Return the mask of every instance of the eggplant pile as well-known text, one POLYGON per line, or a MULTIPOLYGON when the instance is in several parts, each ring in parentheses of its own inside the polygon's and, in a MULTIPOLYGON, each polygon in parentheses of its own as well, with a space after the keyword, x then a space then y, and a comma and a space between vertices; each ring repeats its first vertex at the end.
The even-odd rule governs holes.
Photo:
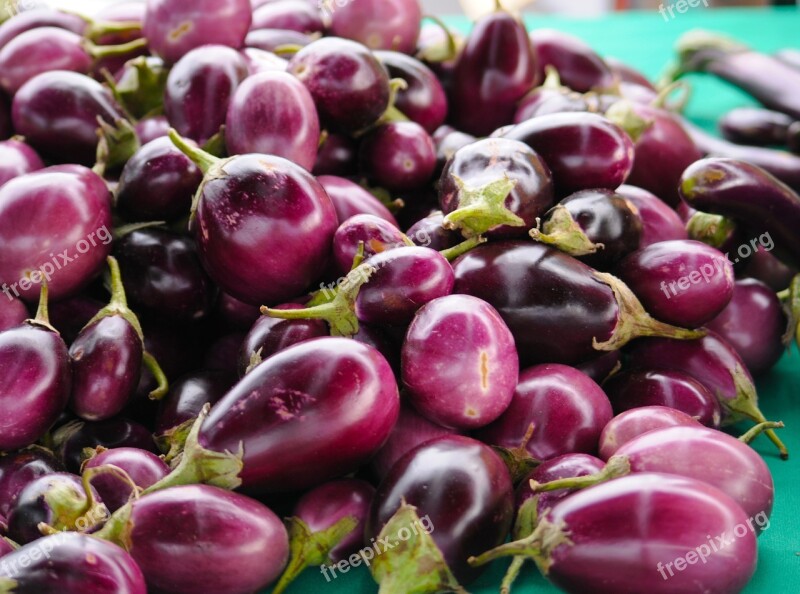
POLYGON ((17 13, 0 30, 0 594, 244 594, 285 591, 307 567, 329 582, 363 564, 385 594, 465 593, 491 560, 509 565, 500 590, 507 594, 528 560, 565 593, 738 593, 756 571, 757 537, 768 528, 776 494, 769 467, 748 443, 763 433, 785 459, 780 419, 766 419, 753 380, 773 368, 790 338, 800 339, 800 157, 775 148, 800 149, 797 52, 766 56, 710 33, 683 38, 672 77, 703 71, 737 84, 765 105, 731 112, 720 121, 725 140, 705 136, 677 113, 643 75, 560 31, 527 28, 499 3, 462 38, 440 22, 422 24, 419 0, 149 0, 117 4, 89 18, 44 7, 17 13), (737 439, 726 426, 743 421, 750 429, 737 439))

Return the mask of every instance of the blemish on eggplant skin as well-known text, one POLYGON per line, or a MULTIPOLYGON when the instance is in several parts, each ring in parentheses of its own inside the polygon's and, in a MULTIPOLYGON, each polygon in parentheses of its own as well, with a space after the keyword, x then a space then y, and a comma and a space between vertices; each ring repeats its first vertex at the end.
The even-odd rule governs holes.
POLYGON ((486 351, 481 351, 480 356, 480 364, 481 386, 484 391, 488 389, 489 385, 488 377, 489 373, 489 369, 488 354, 486 351))
POLYGON ((177 42, 181 37, 190 32, 193 28, 193 23, 190 21, 185 21, 171 31, 168 36, 168 39, 173 42, 177 42))

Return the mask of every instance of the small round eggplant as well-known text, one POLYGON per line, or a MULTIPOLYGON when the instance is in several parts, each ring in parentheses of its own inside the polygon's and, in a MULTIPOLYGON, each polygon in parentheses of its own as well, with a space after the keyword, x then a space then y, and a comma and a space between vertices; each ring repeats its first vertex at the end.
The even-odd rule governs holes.
POLYGON ((634 165, 634 145, 631 139, 620 127, 598 114, 586 113, 556 113, 530 119, 515 126, 503 134, 504 137, 526 143, 542 157, 551 171, 557 195, 563 197, 581 190, 602 188, 614 190, 628 179, 634 165))
POLYGON ((65 11, 55 10, 41 7, 22 11, 15 14, 13 19, 8 19, 0 25, 0 48, 4 46, 19 35, 29 30, 44 27, 58 27, 71 32, 82 35, 86 33, 90 23, 85 17, 65 11))
POLYGON ((698 421, 682 411, 669 407, 653 405, 633 408, 618 414, 605 426, 601 434, 599 444, 599 455, 604 460, 608 460, 625 444, 643 434, 658 429, 676 426, 701 426, 698 421))
POLYGON ((70 532, 63 532, 40 539, 5 556, 0 564, 0 584, 16 594, 39 594, 43 592, 58 592, 62 594, 147 594, 147 589, 142 571, 134 560, 123 549, 112 544, 87 535, 70 532))
POLYGON ((334 205, 339 223, 341 223, 358 214, 369 214, 379 217, 396 226, 397 222, 393 214, 377 198, 362 187, 350 180, 332 175, 321 175, 316 179, 323 187, 334 205))
POLYGON ((663 370, 659 371, 649 371, 634 370, 617 373, 602 385, 610 400, 615 413, 618 414, 624 411, 645 406, 663 406, 679 410, 694 418, 703 425, 713 428, 719 428, 721 421, 721 410, 719 402, 713 394, 702 384, 688 375, 680 372, 663 370))
POLYGON ((519 377, 519 364, 513 336, 495 309, 487 303, 477 298, 465 295, 450 295, 433 300, 419 310, 408 328, 402 349, 402 380, 411 403, 423 416, 443 426, 463 430, 485 426, 503 414, 511 402, 519 377))
POLYGON ((140 449, 126 447, 111 449, 99 447, 96 454, 85 462, 82 470, 85 476, 89 477, 89 482, 95 489, 108 509, 112 513, 127 503, 138 489, 144 489, 151 486, 169 474, 170 469, 164 461, 153 453, 140 449), (107 472, 108 466, 112 466, 123 471, 126 474, 107 472))
POLYGON ((435 211, 427 216, 418 220, 407 230, 406 235, 415 244, 439 251, 446 250, 456 246, 463 241, 463 236, 458 231, 448 230, 444 225, 444 214, 440 211, 435 211))
POLYGON ((422 16, 420 3, 416 0, 364 0, 359 2, 338 2, 335 6, 323 3, 322 13, 331 19, 330 29, 333 35, 356 40, 373 50, 392 50, 409 54, 414 53, 419 35, 422 16))
POLYGON ((39 477, 63 471, 64 467, 58 459, 48 450, 37 446, 34 446, 21 451, 0 457, 0 515, 7 518, 20 492, 25 486, 39 477))
POLYGON ((12 139, 8 140, 0 141, 0 186, 17 177, 44 168, 44 164, 39 156, 29 145, 22 141, 12 139))
POLYGON ((402 121, 385 123, 371 130, 362 140, 359 150, 359 170, 376 184, 394 192, 414 191, 421 188, 427 184, 434 173, 436 165, 436 149, 432 139, 422 126, 414 122, 402 121))
POLYGON ((395 225, 377 216, 366 214, 360 214, 343 221, 337 229, 333 241, 333 257, 339 272, 345 274, 352 269, 357 254, 362 254, 358 245, 363 244, 363 258, 367 259, 378 253, 401 247, 406 247, 414 244, 395 225))
POLYGON ((601 430, 613 417, 611 404, 602 389, 586 375, 575 369, 564 365, 549 364, 532 367, 522 372, 510 405, 498 420, 480 430, 476 435, 484 442, 509 449, 524 447, 535 460, 547 460, 568 453, 596 453, 601 430))
POLYGON ((391 543, 414 538, 413 546, 398 548, 395 553, 376 557, 370 569, 383 590, 390 594, 407 593, 407 585, 400 576, 411 574, 426 580, 432 591, 460 591, 458 583, 466 584, 477 578, 482 570, 468 566, 467 558, 503 541, 511 526, 513 511, 513 488, 508 471, 500 457, 490 448, 470 438, 459 436, 445 436, 427 442, 409 452, 396 463, 376 492, 366 529, 366 536, 376 541, 382 537, 391 543))
POLYGON ((170 385, 170 391, 166 398, 161 401, 155 425, 156 435, 160 437, 188 421, 194 421, 202 410, 205 404, 215 404, 234 385, 234 378, 225 372, 215 371, 201 371, 184 376, 170 385))
POLYGON ((289 30, 307 34, 324 33, 325 27, 319 9, 313 3, 306 0, 280 0, 266 3, 253 10, 252 22, 250 28, 250 32, 262 29, 272 29, 289 30))
POLYGON ((353 41, 337 38, 322 38, 302 48, 290 60, 288 72, 294 75, 308 88, 315 102, 322 124, 350 133, 359 131, 374 123, 389 107, 390 90, 388 74, 374 55, 365 46, 353 41))
POLYGON ((600 385, 607 379, 615 374, 621 367, 621 354, 618 350, 604 353, 591 359, 575 365, 575 368, 587 375, 594 381, 600 385))
POLYGON ((639 248, 642 249, 652 244, 664 241, 689 239, 685 224, 674 210, 658 197, 650 192, 639 187, 628 185, 623 185, 616 189, 616 194, 622 196, 631 205, 641 221, 642 227, 639 248))
MULTIPOLYGON (((283 157, 311 171, 315 163, 320 136, 319 121, 313 99, 306 87, 293 76, 285 72, 272 71, 258 73, 247 78, 236 90, 231 99, 225 124, 225 142, 229 154, 261 153, 283 157)), ((308 4, 304 1, 294 0, 301 4, 308 4)))
POLYGON ((247 594, 260 590, 274 580, 284 568, 288 557, 288 539, 286 530, 277 516, 264 505, 243 495, 207 485, 185 485, 146 494, 120 510, 97 536, 113 542, 125 548, 142 570, 147 580, 148 590, 176 594, 194 594, 200 590, 219 594, 247 594))
POLYGON ((347 135, 328 131, 321 140, 321 144, 318 148, 317 158, 312 171, 316 176, 354 176, 357 172, 357 143, 347 135))
POLYGON ((530 32, 530 40, 533 45, 537 59, 537 66, 542 77, 548 67, 554 68, 558 73, 564 85, 578 92, 583 93, 593 90, 600 90, 612 88, 615 81, 611 69, 591 47, 579 38, 554 29, 538 28, 530 32))
POLYGON ((774 291, 758 280, 752 279, 742 279, 735 282, 732 299, 723 311, 707 324, 708 328, 716 332, 734 348, 743 360, 751 374, 758 375, 767 371, 775 365, 784 353, 782 338, 786 328, 786 316, 774 291))
POLYGON ((145 450, 156 453, 157 449, 152 435, 148 429, 139 423, 118 417, 104 421, 96 422, 73 421, 60 427, 53 433, 54 450, 69 472, 79 473, 85 457, 85 449, 93 449, 100 446, 110 449, 122 447, 131 447, 145 450))
POLYGON ((167 135, 170 127, 166 116, 160 115, 145 117, 137 122, 134 127, 136 135, 143 146, 156 139, 167 135))
POLYGON ((28 317, 27 309, 22 301, 9 295, 9 300, 0 300, 0 332, 14 328, 21 325, 28 317))
POLYGON ((646 310, 659 320, 684 327, 697 328, 714 319, 728 304, 733 296, 734 284, 733 265, 722 252, 703 243, 691 240, 658 242, 633 253, 617 264, 617 273, 628 285, 642 302, 646 310))
POLYGON ((437 152, 437 171, 441 172, 449 159, 460 149, 476 141, 477 138, 469 134, 457 130, 447 125, 442 125, 434 132, 432 137, 435 143, 437 152))

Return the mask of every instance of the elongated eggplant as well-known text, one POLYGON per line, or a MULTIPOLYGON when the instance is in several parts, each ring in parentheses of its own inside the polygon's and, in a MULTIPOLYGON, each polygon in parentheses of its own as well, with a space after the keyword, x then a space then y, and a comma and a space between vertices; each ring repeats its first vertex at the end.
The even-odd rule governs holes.
POLYGON ((530 32, 530 39, 534 47, 537 59, 537 66, 542 77, 548 66, 554 68, 558 73, 564 85, 578 92, 583 93, 593 90, 609 89, 614 83, 614 77, 610 68, 598 54, 587 44, 582 40, 576 37, 554 29, 538 28, 530 32))
POLYGON ((796 119, 786 114, 765 109, 755 108, 737 108, 728 112, 719 120, 718 125, 721 133, 727 140, 740 144, 759 146, 780 145, 786 145, 789 127, 796 119))

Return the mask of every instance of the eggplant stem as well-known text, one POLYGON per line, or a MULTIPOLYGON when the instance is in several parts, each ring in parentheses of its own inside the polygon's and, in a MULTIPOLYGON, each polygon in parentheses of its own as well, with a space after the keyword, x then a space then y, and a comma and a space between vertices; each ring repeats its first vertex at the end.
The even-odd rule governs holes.
POLYGON ((145 350, 143 353, 142 361, 144 366, 151 372, 157 383, 157 387, 148 394, 148 398, 151 400, 160 400, 166 396, 169 390, 169 385, 168 380, 165 374, 155 358, 150 353, 145 350))
POLYGON ((631 470, 629 459, 625 456, 611 456, 603 469, 596 473, 577 477, 569 477, 555 480, 545 483, 541 483, 531 480, 530 485, 531 489, 536 493, 547 492, 563 489, 581 489, 589 487, 621 477, 630 474, 631 470))
POLYGON ((39 300, 35 317, 32 319, 26 320, 26 323, 34 326, 38 326, 58 334, 60 333, 50 324, 48 306, 48 295, 49 291, 46 279, 42 278, 41 283, 39 300))
POLYGON ((99 37, 113 33, 124 33, 142 31, 142 23, 138 21, 106 22, 94 22, 90 20, 90 24, 84 35, 87 38, 96 41, 99 37))
POLYGON ((109 269, 109 289, 111 296, 109 303, 96 314, 84 327, 85 329, 103 318, 116 315, 121 317, 127 321, 134 329, 143 345, 143 334, 140 322, 134 312, 128 307, 124 287, 118 262, 113 256, 107 256, 107 262, 109 269))
POLYGON ((440 18, 434 15, 426 14, 423 18, 431 21, 440 27, 445 34, 445 40, 444 49, 437 53, 434 51, 422 51, 417 54, 417 58, 423 61, 434 63, 440 63, 449 61, 455 58, 458 52, 457 44, 452 32, 440 18))
POLYGON ((515 582, 526 560, 526 558, 522 556, 515 556, 513 559, 501 582, 500 594, 510 594, 513 583, 515 582))
POLYGON ((487 239, 482 236, 477 236, 468 239, 455 246, 440 251, 439 253, 450 262, 454 261, 455 259, 481 244, 486 243, 487 239))
POLYGON ((786 427, 783 422, 777 422, 767 421, 765 422, 759 423, 751 428, 745 433, 741 435, 738 439, 744 443, 749 444, 759 435, 763 432, 769 429, 778 429, 786 427))
POLYGON ((604 249, 605 245, 601 243, 593 243, 573 217, 565 206, 558 204, 546 214, 546 219, 543 224, 538 217, 536 221, 538 226, 529 231, 530 237, 535 241, 551 245, 564 252, 575 257, 596 253, 600 249, 604 249))
POLYGON ((219 164, 221 160, 207 152, 189 143, 187 140, 180 136, 174 128, 170 128, 168 134, 170 139, 176 147, 194 162, 201 170, 205 175, 215 165, 219 164))
POLYGON ((143 37, 123 44, 106 46, 99 46, 87 41, 83 43, 85 51, 94 59, 98 60, 111 57, 124 56, 124 55, 147 47, 147 42, 143 37))
POLYGON ((448 229, 460 229, 465 237, 479 236, 496 227, 503 225, 518 227, 525 226, 525 221, 506 207, 505 202, 508 196, 517 185, 517 181, 505 174, 501 177, 478 187, 468 187, 462 178, 456 175, 451 175, 458 189, 457 201, 458 208, 444 217, 443 226, 448 229))

